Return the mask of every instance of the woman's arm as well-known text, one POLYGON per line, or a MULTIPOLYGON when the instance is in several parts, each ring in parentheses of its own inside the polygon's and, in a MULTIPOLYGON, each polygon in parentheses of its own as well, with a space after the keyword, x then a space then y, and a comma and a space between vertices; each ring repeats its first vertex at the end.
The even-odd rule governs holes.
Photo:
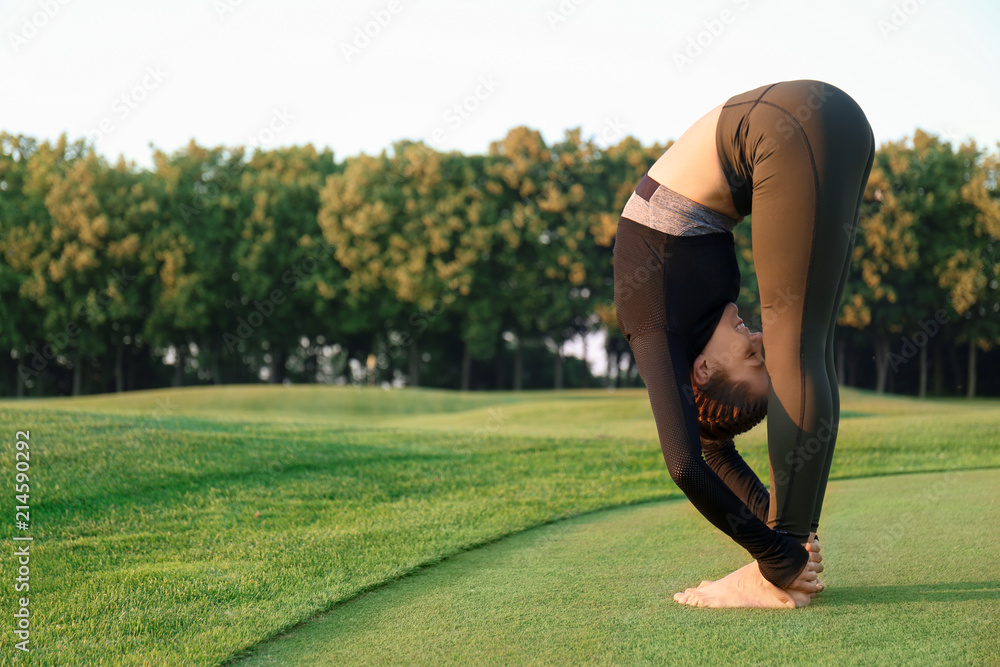
POLYGON ((759 520, 766 522, 768 518, 770 495, 756 474, 748 465, 736 449, 733 439, 718 441, 712 441, 701 438, 701 447, 707 464, 750 510, 759 520))
POLYGON ((658 432, 663 455, 672 479, 701 513, 716 527, 743 547, 759 562, 760 571, 767 580, 781 588, 788 588, 808 561, 808 554, 802 545, 789 536, 773 531, 733 491, 703 459, 695 409, 690 389, 689 369, 691 363, 682 340, 664 330, 647 330, 628 338, 639 370, 647 389, 658 432))

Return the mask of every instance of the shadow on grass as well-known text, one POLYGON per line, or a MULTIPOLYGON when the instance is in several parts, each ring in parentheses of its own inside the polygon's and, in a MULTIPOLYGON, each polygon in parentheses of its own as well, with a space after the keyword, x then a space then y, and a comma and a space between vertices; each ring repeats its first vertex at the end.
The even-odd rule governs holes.
POLYGON ((921 602, 944 602, 951 603, 964 601, 985 600, 1000 601, 1000 582, 994 581, 964 582, 934 584, 896 585, 880 586, 831 588, 823 594, 819 600, 823 606, 841 606, 866 605, 878 603, 921 602))

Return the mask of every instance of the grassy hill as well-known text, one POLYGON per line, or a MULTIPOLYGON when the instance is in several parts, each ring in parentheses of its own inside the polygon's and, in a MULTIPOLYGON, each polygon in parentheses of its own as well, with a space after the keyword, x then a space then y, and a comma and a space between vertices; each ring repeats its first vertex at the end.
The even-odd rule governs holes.
MULTIPOLYGON (((32 642, 31 664, 185 665, 217 663, 340 602, 457 553, 542 524, 608 507, 679 496, 664 467, 645 390, 481 393, 316 386, 237 386, 185 388, 77 398, 0 402, 8 480, 12 480, 15 431, 31 430, 32 642)), ((1000 467, 1000 401, 919 401, 846 391, 832 478, 1000 467)), ((766 475, 763 427, 742 438, 740 448, 759 474, 766 475)), ((0 653, 14 657, 10 633, 1 634, 0 653)), ((0 529, 8 544, 17 531, 9 520, 0 529)), ((5 612, 14 613, 12 595, 5 597, 5 612)))

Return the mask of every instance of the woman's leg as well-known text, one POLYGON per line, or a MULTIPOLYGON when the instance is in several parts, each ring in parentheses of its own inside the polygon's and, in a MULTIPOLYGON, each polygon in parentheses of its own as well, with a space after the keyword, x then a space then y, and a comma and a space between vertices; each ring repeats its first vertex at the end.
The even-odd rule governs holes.
POLYGON ((758 146, 761 156, 754 168, 752 228, 753 253, 761 300, 765 357, 772 382, 768 411, 768 442, 771 471, 771 499, 768 525, 804 542, 818 521, 839 423, 839 397, 832 359, 832 338, 852 247, 860 202, 873 156, 873 136, 863 113, 849 97, 832 88, 815 106, 807 104, 802 82, 776 85, 751 113, 749 144, 758 146))
MULTIPOLYGON (((875 142, 872 134, 870 153, 857 196, 857 204, 850 230, 851 243, 846 254, 837 296, 834 303, 839 310, 850 269, 854 246, 854 242, 861 203, 874 158, 875 142)), ((830 392, 833 400, 833 431, 836 435, 839 428, 840 406, 839 384, 836 372, 835 357, 834 332, 837 318, 836 314, 831 320, 829 332, 827 339, 826 358, 827 372, 831 388, 830 392)), ((820 481, 814 506, 810 530, 810 535, 814 535, 817 530, 825 492, 829 476, 834 448, 830 446, 827 451, 823 469, 820 474, 820 481)), ((845 226, 845 235, 849 232, 845 226)))

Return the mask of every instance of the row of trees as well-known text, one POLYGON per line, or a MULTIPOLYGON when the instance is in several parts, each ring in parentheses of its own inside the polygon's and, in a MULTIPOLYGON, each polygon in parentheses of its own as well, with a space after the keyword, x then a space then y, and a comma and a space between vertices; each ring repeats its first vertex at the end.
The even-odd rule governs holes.
MULTIPOLYGON (((619 213, 639 178, 667 146, 644 146, 629 136, 607 147, 569 130, 561 141, 548 146, 538 132, 519 126, 481 155, 438 152, 421 143, 402 141, 380 155, 357 155, 338 163, 331 152, 296 146, 248 153, 242 148, 189 146, 173 153, 155 151, 151 170, 120 160, 112 165, 82 141, 39 142, 28 136, 0 134, 0 348, 0 366, 7 395, 77 394, 196 382, 404 380, 413 385, 480 387, 582 386, 593 382, 585 365, 558 352, 568 338, 605 329, 616 383, 637 379, 614 319, 611 252, 619 213)), ((882 145, 867 188, 850 284, 843 304, 838 361, 843 378, 868 383, 866 360, 876 355, 874 386, 885 391, 903 365, 919 367, 919 392, 949 393, 959 384, 975 390, 976 350, 989 351, 1000 341, 1000 212, 997 157, 970 143, 957 147, 918 130, 912 140, 882 145), (963 376, 947 370, 958 349, 967 361, 963 376)), ((737 226, 744 280, 743 309, 759 317, 748 224, 737 226)))

